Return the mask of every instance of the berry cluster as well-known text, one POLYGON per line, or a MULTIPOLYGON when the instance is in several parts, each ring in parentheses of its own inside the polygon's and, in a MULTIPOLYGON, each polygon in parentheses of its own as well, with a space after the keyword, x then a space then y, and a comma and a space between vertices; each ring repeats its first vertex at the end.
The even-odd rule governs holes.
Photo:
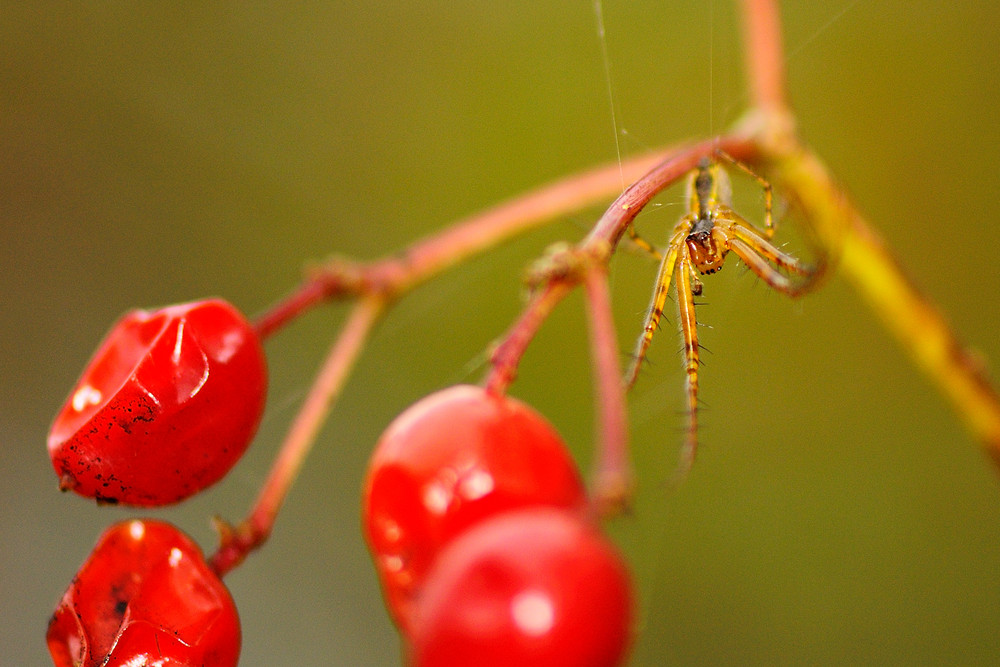
MULTIPOLYGON (((204 300, 155 310, 130 312, 112 328, 57 416, 49 434, 48 449, 62 488, 103 502, 149 507, 179 502, 222 478, 245 451, 261 418, 266 392, 266 366, 262 348, 254 329, 234 307, 220 300, 204 300)), ((240 646, 240 627, 236 608, 219 576, 208 566, 198 546, 171 524, 136 520, 112 525, 101 538, 65 593, 50 622, 46 639, 56 667, 90 667, 120 665, 237 665, 240 646)))
MULTIPOLYGON (((583 482, 561 438, 542 417, 524 404, 480 387, 456 386, 423 399, 399 416, 386 430, 373 453, 363 495, 364 527, 390 612, 406 640, 408 659, 415 665, 617 665, 624 659, 631 637, 631 584, 620 557, 595 526, 583 482)), ((245 451, 260 420, 266 393, 266 364, 258 332, 234 307, 220 300, 207 300, 124 315, 107 336, 54 421, 47 446, 62 488, 102 502, 147 507, 177 503, 221 479, 245 451)), ((117 665, 237 665, 240 647, 239 615, 221 577, 266 536, 267 528, 255 536, 220 523, 222 543, 216 556, 207 560, 194 542, 169 523, 135 519, 108 527, 68 588, 50 621, 47 642, 56 667, 93 667, 117 665)))
POLYGON ((631 590, 626 570, 613 548, 598 532, 587 515, 587 497, 573 462, 554 428, 526 405, 471 386, 455 386, 423 399, 400 415, 382 436, 372 457, 363 495, 364 527, 391 614, 408 641, 411 661, 420 666, 466 665, 616 665, 622 660, 630 640, 631 590))

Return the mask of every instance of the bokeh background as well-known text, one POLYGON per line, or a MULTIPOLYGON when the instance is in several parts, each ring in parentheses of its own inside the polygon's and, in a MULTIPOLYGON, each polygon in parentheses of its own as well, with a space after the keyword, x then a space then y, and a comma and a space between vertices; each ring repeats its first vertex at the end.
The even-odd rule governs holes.
MULTIPOLYGON (((44 632, 48 614, 105 525, 134 513, 59 494, 44 447, 48 424, 107 327, 122 311, 219 294, 253 314, 292 288, 305 265, 334 253, 374 259, 469 213, 566 174, 616 159, 615 133, 592 1, 371 2, 265 6, 237 3, 1 3, 0 19, 0 665, 47 665, 44 632)), ((632 664, 997 664, 1000 617, 1000 486, 997 475, 953 413, 844 282, 835 278, 814 296, 792 303, 735 267, 705 282, 703 343, 710 349, 703 371, 703 447, 696 468, 682 489, 666 491, 680 440, 681 373, 672 323, 652 346, 652 365, 631 396, 633 452, 640 479, 635 513, 607 526, 630 560, 640 596, 640 620, 632 664)), ((803 132, 963 337, 995 367, 1000 359, 997 194, 1000 183, 1000 6, 984 2, 787 2, 784 19, 791 92, 803 132)), ((291 495, 268 545, 227 578, 243 615, 243 665, 392 665, 400 656, 359 531, 359 491, 367 454, 389 419, 419 397, 448 384, 481 378, 484 349, 520 312, 520 271, 552 241, 582 237, 600 210, 571 215, 443 275, 401 301, 378 330, 291 495)), ((605 0, 606 45, 622 155, 721 130, 745 105, 737 16, 730 3, 605 0)), ((250 453, 221 485, 179 507, 142 513, 173 520, 211 550, 210 515, 238 518, 247 510, 344 309, 336 305, 316 312, 267 343, 273 378, 268 413, 250 453)), ((530 350, 513 393, 548 415, 588 467, 593 423, 584 317, 578 295, 561 306, 530 350)), ((613 264, 616 313, 623 352, 638 332, 656 266, 627 252, 613 264)), ((679 214, 682 194, 673 189, 639 223, 644 236, 660 240, 679 214)), ((761 204, 759 192, 744 186, 746 214, 761 204)))

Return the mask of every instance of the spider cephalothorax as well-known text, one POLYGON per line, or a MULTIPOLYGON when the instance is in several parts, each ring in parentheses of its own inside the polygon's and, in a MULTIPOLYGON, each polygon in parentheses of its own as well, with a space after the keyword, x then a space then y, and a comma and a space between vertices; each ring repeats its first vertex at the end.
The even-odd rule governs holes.
POLYGON ((705 219, 697 222, 685 241, 694 267, 702 274, 711 274, 721 270, 726 256, 729 251, 729 240, 724 231, 718 227, 712 227, 713 223, 712 219, 705 219))
POLYGON ((629 233, 639 245, 662 259, 653 296, 642 333, 637 344, 632 365, 626 375, 627 387, 633 385, 663 313, 671 281, 675 277, 680 326, 684 342, 688 425, 686 442, 682 453, 681 472, 685 472, 693 463, 697 442, 697 424, 699 349, 694 297, 702 293, 702 284, 696 274, 713 274, 721 269, 728 253, 732 250, 759 277, 771 287, 789 296, 799 296, 813 285, 818 272, 773 245, 772 196, 770 184, 747 167, 722 152, 717 155, 754 177, 764 189, 765 203, 764 230, 757 229, 732 209, 729 179, 720 163, 704 157, 690 176, 687 194, 688 212, 676 225, 664 250, 657 251, 630 228, 629 233))

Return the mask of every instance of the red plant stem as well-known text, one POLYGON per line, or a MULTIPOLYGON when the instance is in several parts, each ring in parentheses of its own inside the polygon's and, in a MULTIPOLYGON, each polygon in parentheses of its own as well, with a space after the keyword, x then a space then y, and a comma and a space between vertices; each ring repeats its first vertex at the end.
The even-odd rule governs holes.
POLYGON ((331 291, 324 282, 313 279, 304 282, 293 292, 271 307, 264 313, 254 319, 254 327, 260 340, 264 340, 301 314, 329 298, 331 291))
POLYGON ((623 178, 627 181, 639 178, 675 150, 666 148, 647 155, 600 167, 556 182, 540 189, 459 221, 444 231, 411 245, 401 256, 392 256, 379 261, 364 270, 365 280, 378 285, 386 285, 393 294, 407 290, 470 257, 558 216, 600 203, 620 192, 623 178))
MULTIPOLYGON (((744 159, 751 146, 737 138, 704 143, 665 160, 671 149, 599 168, 565 179, 461 221, 438 234, 415 243, 406 252, 365 265, 341 261, 333 263, 324 271, 317 271, 289 295, 256 319, 255 328, 264 339, 303 313, 330 298, 354 295, 361 299, 340 338, 335 343, 285 441, 249 516, 234 528, 218 521, 222 543, 210 562, 220 575, 231 570, 267 539, 282 504, 332 404, 374 324, 392 299, 447 268, 560 214, 591 205, 620 189, 621 178, 632 180, 645 171, 649 172, 620 196, 594 229, 603 232, 611 246, 616 245, 628 224, 654 195, 695 166, 696 162, 717 147, 744 159)), ((570 291, 579 279, 552 281, 541 287, 524 313, 494 353, 486 389, 502 395, 513 380, 526 347, 556 304, 570 291)), ((593 232, 584 243, 591 251, 605 243, 593 232)), ((612 463, 607 468, 625 470, 623 465, 612 463)))
POLYGON ((220 522, 221 546, 210 562, 219 575, 227 573, 267 539, 282 503, 374 325, 392 301, 422 282, 476 254, 559 216, 598 203, 620 191, 622 182, 633 182, 601 216, 589 235, 571 251, 581 262, 565 273, 554 272, 541 283, 525 310, 495 349, 485 387, 493 393, 503 394, 514 379, 526 348, 555 306, 580 282, 585 283, 594 369, 598 449, 597 502, 624 503, 631 480, 627 450, 627 415, 607 286, 607 261, 629 227, 652 198, 695 168, 700 160, 720 150, 749 165, 765 161, 804 208, 811 225, 845 235, 828 234, 821 240, 832 250, 843 244, 845 265, 856 268, 858 287, 878 306, 898 306, 897 333, 954 400, 1000 464, 1000 400, 973 359, 957 343, 944 322, 926 315, 925 300, 916 292, 909 296, 902 286, 887 291, 879 286, 900 283, 899 273, 887 251, 879 253, 878 243, 865 239, 863 222, 845 230, 843 214, 826 214, 837 208, 814 175, 795 178, 808 154, 796 136, 788 103, 777 0, 741 0, 752 109, 738 132, 683 148, 670 148, 572 176, 459 221, 399 253, 370 263, 332 262, 303 281, 297 289, 255 320, 256 331, 263 340, 318 304, 334 298, 356 297, 360 300, 331 351, 287 437, 249 516, 234 528, 220 522), (940 330, 936 346, 922 343, 919 324, 928 322, 940 330))
POLYGON ((677 150, 626 189, 605 212, 581 245, 581 250, 594 248, 606 243, 615 248, 631 223, 647 204, 658 194, 694 169, 701 159, 712 156, 716 151, 721 150, 742 161, 751 162, 757 157, 756 143, 739 135, 730 135, 704 141, 684 149, 677 150))
POLYGON ((355 306, 340 335, 331 348, 303 405, 283 443, 279 453, 248 517, 235 528, 229 529, 223 528, 219 550, 209 561, 215 572, 222 576, 240 563, 248 553, 266 541, 285 498, 315 440, 320 428, 344 384, 369 335, 385 308, 384 301, 377 297, 363 297, 355 306))
POLYGON ((505 395, 508 386, 516 377, 518 365, 528 345, 535 336, 539 328, 557 304, 570 292, 572 285, 566 280, 548 282, 537 290, 518 320, 508 331, 491 356, 491 369, 485 383, 486 391, 496 395, 505 395))
POLYGON ((453 223, 439 233, 418 241, 402 252, 368 263, 354 263, 338 260, 314 272, 291 293, 255 319, 255 328, 263 340, 312 308, 330 299, 362 294, 381 294, 389 301, 421 283, 475 255, 555 218, 599 203, 621 191, 622 180, 630 181, 638 178, 662 161, 674 149, 666 148, 649 154, 606 165, 565 178, 453 223))
POLYGON ((599 513, 605 515, 618 512, 626 506, 632 490, 632 477, 628 454, 628 425, 625 386, 621 379, 621 370, 610 295, 607 280, 607 268, 605 264, 593 263, 583 275, 589 324, 591 353, 593 362, 595 410, 598 440, 594 496, 599 513))
MULTIPOLYGON (((460 221, 442 232, 415 243, 402 253, 364 265, 353 265, 337 262, 303 282, 298 289, 257 318, 255 326, 262 337, 267 337, 312 307, 330 298, 353 294, 378 294, 388 301, 467 258, 559 215, 591 205, 619 189, 622 179, 636 181, 620 195, 599 221, 580 248, 592 249, 603 242, 615 247, 631 222, 654 196, 693 169, 699 160, 720 149, 739 159, 749 161, 755 153, 753 143, 737 135, 706 141, 684 150, 664 149, 648 155, 601 167, 560 181, 460 221)), ((490 391, 502 394, 513 380, 520 357, 542 321, 567 291, 545 288, 542 300, 525 313, 522 324, 511 328, 508 338, 494 354, 492 372, 486 384, 490 391)))
POLYGON ((627 229, 641 211, 656 195, 694 169, 700 160, 721 150, 738 159, 748 161, 756 157, 756 144, 735 134, 703 142, 677 152, 664 160, 625 190, 606 211, 587 237, 572 250, 579 263, 575 271, 555 272, 538 290, 517 321, 508 331, 491 356, 491 370, 486 381, 487 391, 502 395, 516 377, 521 358, 542 324, 556 305, 578 282, 585 281, 591 320, 592 353, 595 363, 595 381, 597 397, 598 443, 597 478, 595 482, 596 498, 600 511, 610 511, 621 507, 627 500, 631 484, 627 450, 627 412, 607 287, 603 278, 595 277, 597 270, 603 276, 608 259, 627 229))
POLYGON ((790 112, 786 97, 786 80, 779 8, 776 0, 742 0, 745 54, 748 71, 748 83, 753 106, 768 115, 775 114, 784 115, 790 112))

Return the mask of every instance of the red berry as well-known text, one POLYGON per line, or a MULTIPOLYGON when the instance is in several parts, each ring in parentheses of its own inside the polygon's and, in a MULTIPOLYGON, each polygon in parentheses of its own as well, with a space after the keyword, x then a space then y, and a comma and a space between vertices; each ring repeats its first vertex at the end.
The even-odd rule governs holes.
POLYGON ((538 413, 516 400, 495 396, 476 386, 456 386, 429 396, 404 411, 383 433, 371 459, 363 495, 363 520, 366 537, 372 552, 391 614, 405 631, 413 598, 427 569, 442 546, 472 525, 498 513, 527 506, 551 506, 582 510, 586 502, 585 489, 572 459, 555 430, 538 413))
POLYGON ((237 608, 223 583, 208 567, 198 546, 172 525, 163 522, 132 520, 115 524, 107 529, 63 596, 48 626, 47 643, 56 667, 166 666, 211 665, 215 667, 236 666, 241 642, 237 608))
POLYGON ((162 505, 179 501, 218 481, 234 465, 248 446, 262 415, 266 391, 266 363, 260 342, 250 324, 232 305, 220 300, 205 300, 148 311, 136 310, 125 315, 110 331, 57 416, 49 433, 48 450, 62 487, 101 501, 143 506, 162 505))
POLYGON ((414 612, 411 663, 420 667, 442 667, 468 665, 486 666, 609 667, 623 663, 631 637, 631 588, 627 571, 614 548, 589 524, 576 515, 550 509, 533 509, 503 514, 472 528, 445 548, 428 576, 414 612))

